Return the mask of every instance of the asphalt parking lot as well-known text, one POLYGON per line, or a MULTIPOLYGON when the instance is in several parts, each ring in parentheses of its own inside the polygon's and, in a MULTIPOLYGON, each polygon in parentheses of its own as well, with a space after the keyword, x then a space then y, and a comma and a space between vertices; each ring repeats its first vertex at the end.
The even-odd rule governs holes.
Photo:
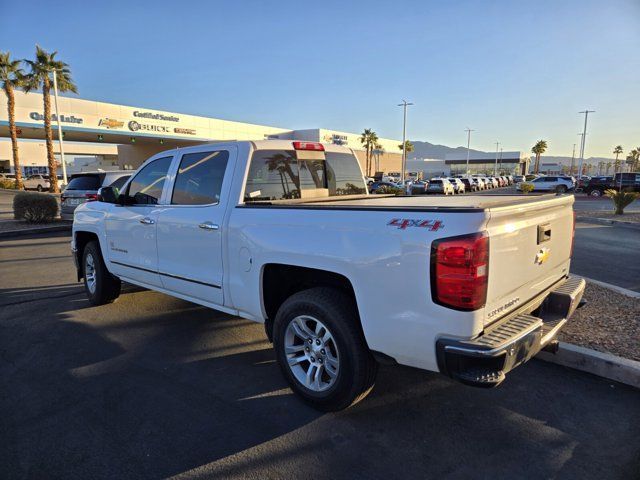
POLYGON ((374 393, 354 408, 337 414, 322 414, 302 405, 285 386, 261 326, 157 293, 128 287, 115 304, 97 308, 90 307, 74 277, 67 233, 0 240, 0 361, 0 469, 2 478, 156 478, 176 476, 186 478, 517 478, 638 478, 640 470, 640 391, 596 377, 535 360, 514 371, 506 383, 494 390, 470 389, 439 375, 401 367, 382 367, 374 393))

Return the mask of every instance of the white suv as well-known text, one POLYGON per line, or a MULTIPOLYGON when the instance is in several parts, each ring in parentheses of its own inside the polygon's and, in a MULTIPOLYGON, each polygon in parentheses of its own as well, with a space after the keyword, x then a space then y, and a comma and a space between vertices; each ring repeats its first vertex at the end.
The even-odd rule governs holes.
MULTIPOLYGON (((551 176, 541 176, 529 182, 524 182, 534 186, 534 191, 554 191, 558 193, 563 193, 574 189, 575 185, 569 177, 551 176)), ((516 186, 517 190, 521 190, 522 183, 520 183, 516 186)))
POLYGON ((50 186, 49 178, 46 176, 41 174, 29 175, 23 182, 24 188, 26 190, 36 190, 40 192, 47 190, 49 190, 50 186))

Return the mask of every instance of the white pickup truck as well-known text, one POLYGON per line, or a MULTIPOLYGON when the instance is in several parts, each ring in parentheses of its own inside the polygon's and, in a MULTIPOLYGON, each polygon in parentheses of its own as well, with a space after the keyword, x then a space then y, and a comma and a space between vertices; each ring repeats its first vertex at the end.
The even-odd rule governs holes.
POLYGON ((121 189, 102 187, 96 200, 76 208, 71 249, 91 304, 108 304, 119 296, 121 280, 264 324, 283 373, 294 391, 319 410, 340 410, 362 399, 374 385, 378 362, 392 362, 440 372, 469 385, 488 387, 502 383, 505 374, 543 349, 553 349, 557 332, 581 303, 584 281, 569 276, 574 222, 571 195, 475 195, 455 197, 368 195, 365 181, 354 152, 344 147, 307 142, 269 140, 220 143, 166 151, 147 160, 121 189))

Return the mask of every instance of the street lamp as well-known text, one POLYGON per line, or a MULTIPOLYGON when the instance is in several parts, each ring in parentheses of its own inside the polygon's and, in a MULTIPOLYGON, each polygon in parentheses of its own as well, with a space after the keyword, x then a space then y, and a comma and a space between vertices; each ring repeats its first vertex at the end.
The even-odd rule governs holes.
POLYGON ((65 157, 64 151, 63 140, 63 134, 61 124, 61 118, 58 107, 58 96, 57 77, 57 73, 56 69, 52 69, 53 75, 54 93, 54 97, 58 130, 58 135, 60 154, 63 176, 63 182, 66 186, 67 182, 67 177, 65 157))
POLYGON ((402 170, 401 179, 403 186, 405 181, 406 161, 406 124, 407 106, 413 105, 413 103, 409 103, 403 99, 401 104, 397 105, 403 107, 403 127, 402 150, 402 170))
POLYGON ((470 147, 470 136, 471 132, 476 130, 469 129, 469 127, 468 127, 464 130, 468 133, 467 150, 466 167, 466 171, 467 177, 469 174, 469 167, 470 147))
POLYGON ((494 171, 494 176, 497 176, 498 155, 499 142, 496 142, 496 153, 494 171))
POLYGON ((589 113, 593 113, 596 111, 591 111, 587 109, 578 113, 585 113, 584 129, 582 135, 580 154, 580 162, 579 167, 580 169, 579 174, 579 178, 581 178, 583 169, 584 155, 586 140, 587 125, 588 115, 589 113))

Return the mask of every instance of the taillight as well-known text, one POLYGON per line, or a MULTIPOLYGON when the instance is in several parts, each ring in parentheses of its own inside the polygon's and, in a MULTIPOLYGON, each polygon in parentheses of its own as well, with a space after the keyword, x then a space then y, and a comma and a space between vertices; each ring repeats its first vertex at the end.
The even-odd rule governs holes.
POLYGON ((321 143, 315 142, 294 141, 293 146, 295 150, 302 150, 321 151, 325 151, 324 147, 321 143))
POLYGON ((85 194, 85 196, 88 202, 93 201, 97 201, 98 199, 98 198, 97 194, 93 194, 89 193, 90 194, 85 194))
POLYGON ((459 310, 469 311, 476 310, 484 306, 486 302, 488 279, 489 247, 489 238, 486 232, 453 237, 433 241, 431 255, 431 288, 433 301, 441 305, 459 310))

